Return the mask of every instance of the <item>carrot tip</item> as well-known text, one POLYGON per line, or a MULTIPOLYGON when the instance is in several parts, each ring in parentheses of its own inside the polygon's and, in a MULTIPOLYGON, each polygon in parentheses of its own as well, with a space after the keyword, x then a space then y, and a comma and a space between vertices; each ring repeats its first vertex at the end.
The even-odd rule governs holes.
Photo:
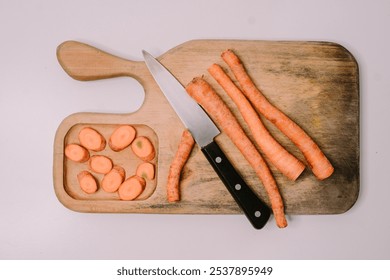
POLYGON ((287 227, 288 224, 285 216, 284 211, 283 209, 273 209, 273 211, 276 223, 279 228, 283 228, 287 227))

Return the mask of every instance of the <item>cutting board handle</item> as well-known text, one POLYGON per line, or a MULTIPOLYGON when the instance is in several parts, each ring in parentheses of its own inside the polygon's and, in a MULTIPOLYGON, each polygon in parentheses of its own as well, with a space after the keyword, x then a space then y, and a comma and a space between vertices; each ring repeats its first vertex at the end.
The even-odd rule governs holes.
POLYGON ((76 80, 85 81, 95 80, 123 76, 128 76, 139 79, 140 72, 144 72, 146 69, 144 62, 127 60, 110 54, 87 44, 75 41, 65 41, 57 47, 57 58, 60 64, 67 74, 76 80))

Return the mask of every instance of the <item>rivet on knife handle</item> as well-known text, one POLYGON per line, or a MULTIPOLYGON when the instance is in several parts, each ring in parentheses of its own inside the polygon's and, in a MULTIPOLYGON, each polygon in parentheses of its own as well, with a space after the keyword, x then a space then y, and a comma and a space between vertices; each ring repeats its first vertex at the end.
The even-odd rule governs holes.
POLYGON ((257 229, 261 229, 267 222, 270 216, 270 209, 251 189, 245 182, 232 165, 219 147, 216 142, 212 142, 201 149, 216 172, 247 217, 253 226, 257 229))

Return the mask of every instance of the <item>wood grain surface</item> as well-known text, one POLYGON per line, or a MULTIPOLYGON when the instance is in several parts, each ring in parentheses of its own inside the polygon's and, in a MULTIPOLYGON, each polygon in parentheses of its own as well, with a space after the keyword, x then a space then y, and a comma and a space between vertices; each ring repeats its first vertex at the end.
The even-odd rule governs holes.
MULTIPOLYGON (((57 57, 62 67, 73 78, 84 81, 121 76, 136 78, 145 89, 145 100, 138 112, 123 114, 78 113, 68 116, 60 125, 55 136, 53 172, 55 192, 59 200, 67 207, 75 211, 90 212, 235 214, 242 213, 231 196, 196 145, 183 171, 181 183, 181 202, 168 203, 166 197, 166 185, 168 169, 177 147, 184 127, 154 81, 143 62, 126 60, 109 54, 87 45, 72 41, 66 41, 57 48, 57 57), (77 131, 84 126, 92 126, 107 136, 119 124, 131 124, 140 128, 140 133, 152 138, 158 152, 155 161, 157 168, 156 180, 148 183, 146 193, 134 201, 120 201, 116 195, 99 192, 93 195, 82 194, 74 174, 85 167, 79 164, 70 163, 64 156, 64 147, 68 143, 77 141, 77 131)), ((226 102, 250 137, 251 134, 235 106, 207 72, 207 68, 213 63, 219 63, 224 69, 229 70, 220 57, 221 52, 230 47, 240 57, 253 80, 269 100, 303 128, 318 144, 335 167, 334 175, 323 181, 317 180, 308 167, 294 183, 288 179, 270 165, 285 203, 286 214, 340 214, 351 208, 358 198, 359 190, 359 80, 358 65, 351 53, 339 44, 327 42, 274 41, 209 40, 194 40, 182 44, 168 51, 158 58, 184 86, 195 77, 203 75, 226 102)), ((261 183, 250 166, 223 132, 216 140, 250 187, 269 205, 268 199, 261 183)), ((271 133, 289 151, 305 163, 304 158, 297 148, 269 122, 262 118, 271 133)), ((106 148, 104 152, 123 164, 130 174, 137 162, 133 159, 125 160, 129 153, 113 153, 106 148)))

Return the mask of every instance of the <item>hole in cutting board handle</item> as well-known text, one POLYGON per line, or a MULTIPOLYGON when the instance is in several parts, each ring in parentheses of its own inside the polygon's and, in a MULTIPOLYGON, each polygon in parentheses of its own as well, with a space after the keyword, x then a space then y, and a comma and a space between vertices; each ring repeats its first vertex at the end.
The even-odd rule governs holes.
POLYGON ((103 80, 89 81, 85 83, 76 83, 76 87, 74 91, 72 91, 72 97, 67 100, 72 100, 67 106, 71 107, 71 111, 76 112, 88 112, 111 113, 131 113, 139 110, 143 103, 145 98, 145 94, 144 87, 135 78, 129 77, 118 77, 114 78, 106 79, 103 80), (78 106, 74 108, 73 106, 78 106))

